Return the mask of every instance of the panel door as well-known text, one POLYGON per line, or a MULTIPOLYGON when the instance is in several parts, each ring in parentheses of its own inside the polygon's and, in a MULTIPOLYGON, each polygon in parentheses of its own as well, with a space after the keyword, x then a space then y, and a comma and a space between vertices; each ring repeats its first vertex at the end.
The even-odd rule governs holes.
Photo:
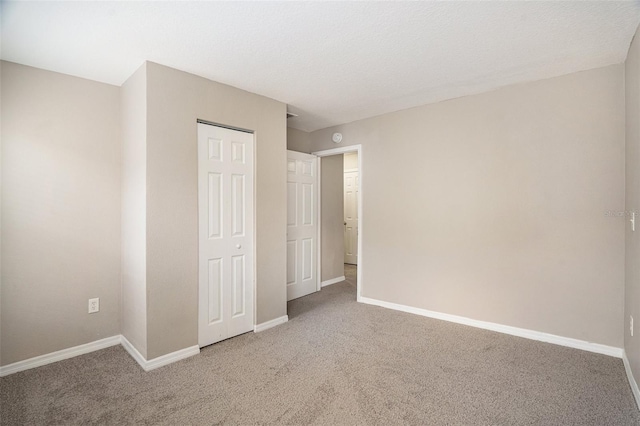
POLYGON ((317 156, 292 151, 288 151, 287 172, 288 177, 287 182, 287 300, 295 299, 317 291, 317 234, 318 230, 317 219, 317 156))
POLYGON ((200 347, 252 330, 254 323, 254 209, 253 202, 254 145, 253 134, 199 123, 198 128, 198 185, 199 231, 199 341, 200 347))
POLYGON ((344 230, 345 252, 344 263, 357 265, 358 261, 358 204, 359 182, 359 175, 358 171, 344 172, 344 230))

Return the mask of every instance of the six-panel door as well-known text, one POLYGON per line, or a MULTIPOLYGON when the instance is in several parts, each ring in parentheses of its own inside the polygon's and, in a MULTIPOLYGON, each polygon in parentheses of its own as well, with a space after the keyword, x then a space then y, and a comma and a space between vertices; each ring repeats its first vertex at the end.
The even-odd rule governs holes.
POLYGON ((254 273, 253 269, 254 243, 254 210, 253 201, 254 145, 253 134, 200 123, 198 127, 198 182, 199 228, 199 346, 205 346, 236 335, 252 330, 254 325, 254 273))
POLYGON ((292 151, 288 151, 287 174, 287 300, 291 300, 317 291, 317 233, 318 229, 317 218, 317 157, 307 154, 292 151))

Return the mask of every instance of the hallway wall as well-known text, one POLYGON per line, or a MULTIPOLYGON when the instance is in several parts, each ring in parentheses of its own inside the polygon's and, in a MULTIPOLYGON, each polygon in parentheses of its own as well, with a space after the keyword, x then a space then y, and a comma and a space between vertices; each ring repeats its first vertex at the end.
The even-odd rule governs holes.
POLYGON ((322 169, 321 180, 321 190, 322 206, 321 211, 322 257, 321 282, 344 276, 344 237, 343 214, 344 209, 343 194, 343 154, 321 158, 322 169))

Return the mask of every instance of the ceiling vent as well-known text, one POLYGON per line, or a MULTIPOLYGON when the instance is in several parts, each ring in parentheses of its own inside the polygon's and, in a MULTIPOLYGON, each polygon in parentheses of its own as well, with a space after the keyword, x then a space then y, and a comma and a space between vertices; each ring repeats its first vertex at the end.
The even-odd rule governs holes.
POLYGON ((287 119, 295 117, 298 117, 298 115, 290 112, 287 112, 286 115, 287 119))

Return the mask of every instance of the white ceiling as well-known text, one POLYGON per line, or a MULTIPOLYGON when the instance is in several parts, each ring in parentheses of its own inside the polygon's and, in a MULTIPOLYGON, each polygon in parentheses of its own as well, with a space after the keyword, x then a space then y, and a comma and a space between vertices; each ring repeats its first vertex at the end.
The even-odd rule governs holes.
POLYGON ((222 3, 200 2, 73 2, 4 2, 1 11, 1 59, 118 85, 122 83, 147 59, 285 102, 300 117, 288 120, 289 126, 308 131, 441 100, 482 92, 502 86, 623 62, 640 18, 639 2, 376 2, 240 2, 222 3))

